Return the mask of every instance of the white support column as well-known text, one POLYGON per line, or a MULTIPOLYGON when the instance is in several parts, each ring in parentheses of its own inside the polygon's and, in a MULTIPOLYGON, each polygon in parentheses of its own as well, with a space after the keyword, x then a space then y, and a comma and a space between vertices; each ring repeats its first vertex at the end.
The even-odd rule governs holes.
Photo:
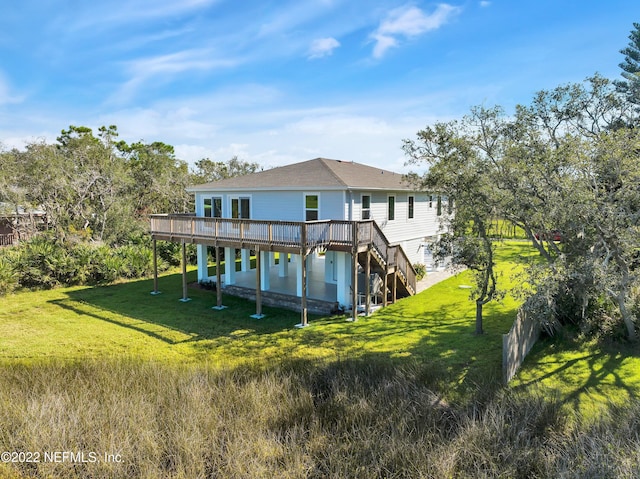
POLYGON ((324 258, 324 278, 326 283, 335 283, 333 276, 333 271, 335 259, 336 251, 326 251, 324 258))
POLYGON ((198 281, 206 280, 209 278, 208 265, 207 245, 197 244, 197 253, 198 281))
POLYGON ((250 263, 250 250, 248 249, 241 249, 241 271, 243 272, 250 271, 251 268, 250 263))
POLYGON ((289 268, 288 253, 279 253, 279 277, 287 277, 289 268))
POLYGON ((302 297, 302 280, 303 276, 302 267, 302 263, 300 255, 292 254, 292 260, 295 264, 296 272, 296 293, 298 297, 302 297))
POLYGON ((273 256, 271 252, 267 251, 260 251, 262 268, 261 269, 261 287, 262 291, 268 291, 270 288, 270 282, 269 278, 270 268, 270 257, 273 256))
POLYGON ((350 296, 351 286, 351 256, 349 253, 341 252, 335 252, 335 259, 337 262, 337 296, 336 300, 339 304, 349 306, 352 300, 350 296))
POLYGON ((235 261, 235 248, 224 247, 225 255, 225 285, 231 285, 235 284, 236 280, 235 261))

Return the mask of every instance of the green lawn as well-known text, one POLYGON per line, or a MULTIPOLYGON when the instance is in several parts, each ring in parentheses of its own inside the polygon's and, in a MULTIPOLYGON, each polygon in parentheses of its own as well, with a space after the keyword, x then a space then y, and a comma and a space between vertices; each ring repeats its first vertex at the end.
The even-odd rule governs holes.
POLYGON ((638 399, 640 395, 640 350, 637 345, 613 344, 600 344, 596 342, 578 343, 571 340, 556 339, 552 338, 541 341, 535 346, 519 373, 511 385, 516 389, 536 390, 547 396, 555 395, 568 406, 567 411, 576 411, 581 418, 596 419, 612 406, 625 406, 638 399))
MULTIPOLYGON (((471 274, 464 272, 353 324, 343 318, 310 317, 311 327, 298 331, 299 314, 265 307, 266 319, 254 320, 255 304, 225 295, 227 310, 214 312, 215 292, 190 289, 191 302, 181 303, 181 275, 172 273, 160 277, 161 296, 151 296, 152 280, 135 281, 104 287, 81 287, 21 293, 2 298, 0 324, 0 451, 89 450, 123 454, 123 464, 0 464, 1 477, 208 477, 213 470, 225 477, 392 477, 454 477, 638 477, 638 394, 640 390, 640 356, 636 348, 594 344, 578 345, 564 338, 540 341, 509 388, 500 388, 502 334, 510 328, 519 304, 513 297, 485 307, 485 335, 474 336, 475 304, 468 298, 471 274), (623 407, 602 407, 614 403, 623 407)), ((499 252, 502 286, 514 285, 520 261, 536 257, 525 243, 501 244, 499 252)))
MULTIPOLYGON (((4 298, 0 319, 0 361, 31 361, 52 358, 67 360, 106 357, 126 357, 231 366, 247 362, 267 365, 279 360, 304 359, 335 360, 373 356, 399 361, 433 362, 435 369, 454 385, 469 385, 500 377, 501 335, 510 328, 518 303, 508 296, 502 303, 486 305, 485 335, 474 336, 474 303, 469 300, 469 290, 459 286, 471 283, 470 273, 464 272, 414 297, 405 299, 355 323, 351 323, 340 317, 310 317, 310 327, 302 330, 293 327, 301 320, 298 313, 265 307, 266 318, 258 321, 249 317, 255 312, 255 303, 228 296, 223 297, 229 309, 214 312, 215 293, 196 289, 188 291, 192 301, 185 303, 178 301, 181 294, 181 277, 175 273, 162 276, 159 281, 160 296, 151 296, 152 280, 142 280, 101 287, 77 287, 14 294, 4 298)), ((505 261, 502 280, 509 284, 518 258, 530 254, 526 244, 509 243, 500 247, 500 255, 505 261)), ((195 281, 195 271, 191 270, 189 280, 195 281)))
MULTIPOLYGON (((341 317, 310 317, 310 327, 302 330, 293 327, 301 320, 298 313, 265 307, 266 318, 257 321, 249 316, 255 312, 255 303, 225 295, 224 302, 230 308, 214 312, 215 293, 196 289, 188 291, 192 301, 185 303, 178 301, 181 295, 181 277, 177 272, 160 277, 161 295, 151 296, 152 280, 142 280, 101 287, 79 287, 19 293, 4 298, 0 318, 0 361, 27 362, 51 359, 76 360, 87 358, 128 358, 230 367, 246 363, 268 366, 284 360, 308 359, 330 361, 359 358, 373 358, 433 365, 432 371, 451 392, 499 381, 501 376, 501 335, 509 330, 519 303, 508 295, 502 303, 491 303, 485 307, 485 335, 474 335, 474 303, 469 300, 469 290, 459 287, 471 284, 471 274, 463 272, 411 298, 404 299, 352 324, 341 317)), ((581 345, 548 341, 539 343, 512 384, 517 388, 534 385, 548 394, 558 394, 568 403, 588 411, 595 404, 612 400, 623 402, 640 394, 640 352, 632 347, 617 351, 596 345, 581 345)), ((535 256, 526 243, 508 242, 499 247, 501 284, 506 287, 514 284, 519 261, 535 256)), ((196 280, 192 269, 189 281, 196 280)))

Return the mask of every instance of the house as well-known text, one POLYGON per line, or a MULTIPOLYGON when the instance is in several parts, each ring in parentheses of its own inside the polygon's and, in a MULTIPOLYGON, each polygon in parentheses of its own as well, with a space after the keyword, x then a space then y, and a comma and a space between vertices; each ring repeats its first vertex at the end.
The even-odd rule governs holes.
POLYGON ((25 240, 31 238, 37 231, 46 227, 47 221, 46 213, 43 209, 37 208, 26 208, 20 205, 4 202, 0 202, 0 246, 9 246, 15 244, 21 240, 25 240))
MULTIPOLYGON (((403 175, 358 163, 318 158, 312 160, 187 188, 195 197, 195 215, 153 215, 151 219, 152 239, 198 244, 198 280, 203 281, 213 280, 218 284, 218 306, 221 307, 221 290, 236 294, 248 291, 257 299, 257 316, 261 316, 261 304, 264 299, 285 295, 302 313, 302 326, 306 325, 306 316, 310 301, 322 301, 336 309, 352 310, 354 320, 359 307, 368 313, 373 303, 384 305, 400 297, 416 294, 416 279, 413 264, 422 263, 427 255, 426 244, 440 234, 441 199, 417 190, 405 181, 403 175), (211 278, 207 264, 207 248, 224 248, 224 258, 234 258, 239 250, 240 270, 226 268, 223 275, 219 268, 211 278), (255 267, 250 261, 255 253, 255 267)), ((187 300, 186 285, 183 280, 183 298, 187 300)))

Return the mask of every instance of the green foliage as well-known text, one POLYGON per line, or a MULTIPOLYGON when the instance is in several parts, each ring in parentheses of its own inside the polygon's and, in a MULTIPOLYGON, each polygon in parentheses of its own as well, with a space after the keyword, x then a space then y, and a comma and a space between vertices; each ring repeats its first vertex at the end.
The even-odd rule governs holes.
MULTIPOLYGON (((473 292, 477 307, 476 320, 476 333, 483 333, 482 312, 483 305, 501 296, 498 286, 493 255, 494 249, 494 239, 490 233, 491 224, 498 211, 499 202, 492 176, 495 168, 492 154, 488 153, 483 143, 488 135, 494 135, 476 127, 478 118, 493 117, 499 114, 498 109, 489 111, 478 108, 472 110, 472 114, 459 121, 435 124, 419 132, 417 141, 405 140, 404 149, 411 163, 425 163, 430 167, 423 177, 412 176, 414 183, 425 191, 444 193, 450 202, 455 201, 455 214, 447 207, 448 214, 441 216, 441 223, 447 233, 442 235, 435 246, 436 255, 442 261, 443 255, 451 256, 454 264, 464 266, 474 271, 476 287, 473 292)), ((440 194, 437 207, 439 216, 443 213, 440 194)))
POLYGON ((18 275, 14 267, 14 262, 9 255, 5 254, 0 256, 0 296, 8 294, 15 290, 18 284, 18 275))
POLYGON ((624 62, 620 63, 619 66, 622 69, 621 76, 625 79, 614 82, 619 91, 625 95, 628 101, 636 105, 640 104, 640 23, 633 22, 634 29, 630 32, 628 46, 619 51, 625 56, 624 62))
MULTIPOLYGON (((64 286, 111 283, 119 279, 149 277, 153 272, 153 255, 148 235, 137 237, 139 241, 116 247, 79 242, 57 240, 51 234, 42 234, 18 246, 0 249, 0 295, 13 291, 19 288, 48 289, 64 286)), ((158 263, 158 271, 164 271, 176 261, 180 262, 180 254, 175 252, 176 247, 159 248, 158 263)), ((189 249, 189 258, 195 260, 195 247, 189 249)))
POLYGON ((200 184, 248 174, 258 171, 261 166, 257 163, 240 160, 236 155, 226 162, 214 161, 207 158, 197 161, 195 170, 192 174, 192 181, 196 184, 200 184))
POLYGON ((427 273, 427 269, 425 264, 419 263, 413 264, 413 266, 415 272, 417 281, 419 281, 424 278, 427 273))
MULTIPOLYGON (((15 465, 26 475, 48 477, 200 477, 212 473, 232 477, 478 477, 636 477, 640 471, 637 455, 639 430, 640 359, 636 348, 593 344, 588 347, 557 341, 538 344, 511 388, 499 387, 502 334, 509 329, 519 304, 511 298, 487 305, 486 335, 473 336, 473 305, 460 285, 469 284, 469 273, 461 273, 415 296, 400 301, 354 324, 335 318, 311 318, 311 328, 294 329, 300 314, 266 307, 267 317, 259 323, 248 317, 256 309, 252 302, 225 296, 226 311, 212 312, 215 295, 208 291, 190 290, 191 303, 179 303, 180 275, 161 276, 162 295, 150 297, 151 281, 145 279, 96 288, 77 287, 15 294, 5 298, 0 313, 0 363, 0 450, 29 450, 29 446, 45 444, 52 448, 122 453, 123 463, 15 465)), ((518 282, 510 275, 533 251, 525 243, 501 243, 495 253, 506 281, 518 282)))
POLYGON ((431 167, 423 178, 411 177, 426 189, 440 191, 456 199, 456 215, 445 219, 450 234, 442 236, 440 251, 452 252, 454 261, 477 271, 476 296, 480 298, 500 297, 492 267, 493 242, 505 231, 504 222, 510 222, 513 231, 521 231, 539 252, 545 263, 531 265, 527 279, 538 298, 528 304, 535 305, 536 316, 550 333, 567 324, 580 324, 584 330, 603 330, 594 326, 594 321, 615 319, 608 314, 600 317, 605 300, 616 306, 614 315, 626 327, 628 339, 636 339, 638 318, 633 308, 632 286, 640 279, 640 270, 635 264, 640 243, 640 197, 637 186, 640 181, 640 135, 637 129, 624 127, 635 123, 635 112, 626 96, 617 91, 608 79, 595 75, 581 84, 562 85, 552 90, 537 92, 530 105, 517 107, 514 115, 507 117, 500 107, 491 108, 477 107, 461 120, 438 124, 419 132, 417 141, 405 141, 405 150, 412 162, 426 161, 431 167), (495 218, 501 218, 502 225, 496 224, 495 218))

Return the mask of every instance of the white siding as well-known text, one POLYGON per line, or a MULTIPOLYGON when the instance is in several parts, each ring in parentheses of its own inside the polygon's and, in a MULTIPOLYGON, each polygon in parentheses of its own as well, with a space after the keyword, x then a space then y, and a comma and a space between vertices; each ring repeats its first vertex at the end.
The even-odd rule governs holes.
MULTIPOLYGON (((425 237, 438 234, 440 224, 435 201, 430 209, 429 204, 429 195, 422 193, 395 192, 395 219, 391 221, 388 220, 388 196, 393 193, 377 192, 372 195, 371 216, 379 225, 391 243, 404 243, 406 252, 413 263, 422 262, 422 252, 419 247, 425 237), (408 196, 414 196, 414 215, 413 219, 408 219, 408 196)), ((358 203, 358 211, 360 208, 360 203, 358 203)))
MULTIPOLYGON (((403 244, 406 252, 413 263, 422 263, 424 259, 421 245, 427 237, 439 234, 440 224, 437 214, 437 203, 435 195, 429 208, 429 195, 424 193, 368 191, 320 191, 311 189, 307 191, 247 191, 196 193, 196 214, 203 215, 203 199, 221 195, 223 199, 223 217, 230 217, 230 199, 234 197, 251 196, 251 218, 261 220, 303 221, 305 216, 304 195, 310 193, 319 194, 319 219, 348 219, 351 208, 350 201, 353 201, 353 220, 360 220, 362 209, 361 199, 363 193, 371 195, 371 218, 377 222, 391 243, 403 244), (395 195, 395 218, 392 222, 388 220, 388 195, 395 195), (414 196, 414 218, 408 219, 408 195, 414 196)), ((443 208, 446 212, 446 204, 443 208)))
POLYGON ((210 198, 214 196, 221 196, 223 200, 223 217, 227 218, 231 215, 230 203, 232 197, 251 197, 250 204, 251 219, 264 220, 299 221, 305 221, 304 194, 319 194, 319 219, 344 219, 344 191, 320 191, 310 190, 308 191, 245 191, 196 193, 196 215, 203 216, 203 203, 205 198, 210 198))

